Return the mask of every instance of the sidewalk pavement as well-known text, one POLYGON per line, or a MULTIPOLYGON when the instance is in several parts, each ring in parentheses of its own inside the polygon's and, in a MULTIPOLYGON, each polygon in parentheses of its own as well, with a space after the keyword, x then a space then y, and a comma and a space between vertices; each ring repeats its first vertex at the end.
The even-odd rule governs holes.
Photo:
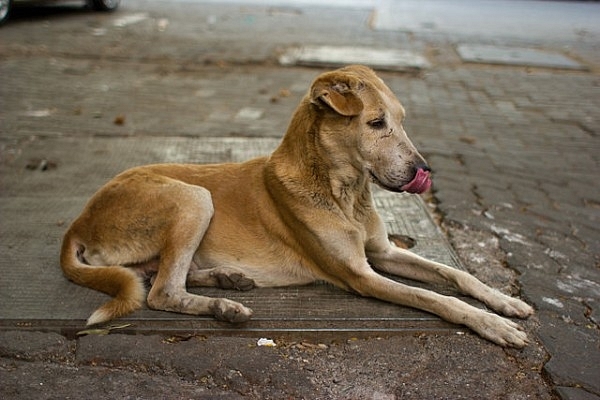
MULTIPOLYGON (((578 71, 463 63, 454 49, 458 41, 476 43, 478 39, 369 29, 369 10, 234 6, 130 1, 116 14, 96 15, 69 8, 32 19, 22 17, 0 30, 0 167, 3 175, 1 197, 15 196, 4 184, 7 174, 49 173, 48 185, 64 185, 66 194, 83 205, 84 198, 61 172, 58 145, 94 146, 100 137, 105 143, 95 150, 100 161, 121 138, 168 137, 197 138, 242 136, 250 138, 280 137, 297 102, 319 69, 278 67, 275 59, 286 47, 298 43, 375 46, 406 49, 426 56, 432 67, 418 74, 384 72, 380 74, 405 105, 408 114, 406 129, 434 169, 433 212, 467 269, 490 285, 523 298, 537 308, 535 317, 523 323, 534 342, 523 351, 504 350, 471 334, 419 334, 363 339, 342 338, 327 342, 279 339, 275 348, 256 347, 256 341, 247 338, 153 335, 121 335, 70 337, 3 324, 0 333, 0 392, 3 398, 286 398, 361 398, 378 399, 463 398, 600 399, 600 198, 599 171, 600 91, 598 45, 587 41, 518 43, 566 54, 587 66, 588 71, 578 71), (40 160, 23 159, 32 147, 42 149, 40 160)), ((41 221, 39 234, 58 249, 65 221, 41 221)), ((19 248, 26 254, 28 237, 2 230, 2 250, 19 248)), ((0 218, 14 226, 39 223, 2 208, 0 218)), ((46 274, 59 273, 54 253, 38 261, 46 274)), ((25 200, 44 201, 44 187, 40 187, 25 200)))

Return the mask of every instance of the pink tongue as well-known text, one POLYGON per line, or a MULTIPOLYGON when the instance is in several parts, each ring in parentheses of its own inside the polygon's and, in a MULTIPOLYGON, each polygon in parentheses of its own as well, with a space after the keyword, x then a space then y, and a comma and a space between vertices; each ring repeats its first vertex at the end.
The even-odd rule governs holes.
POLYGON ((412 181, 405 185, 401 187, 402 190, 411 193, 422 193, 429 189, 431 185, 430 173, 423 169, 419 169, 416 174, 412 181))

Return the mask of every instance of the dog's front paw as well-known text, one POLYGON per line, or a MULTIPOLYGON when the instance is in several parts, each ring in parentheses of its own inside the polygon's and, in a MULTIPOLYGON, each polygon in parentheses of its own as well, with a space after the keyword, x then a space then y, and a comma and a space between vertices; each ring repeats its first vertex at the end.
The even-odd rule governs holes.
POLYGON ((483 311, 473 323, 467 325, 481 336, 495 343, 504 347, 524 348, 529 342, 527 335, 519 324, 494 314, 483 311))
POLYGON ((534 314, 534 309, 526 303, 518 299, 510 297, 510 301, 507 301, 506 308, 504 311, 504 315, 516 317, 524 319, 529 317, 534 314))
POLYGON ((248 321, 251 317, 253 313, 251 309, 246 307, 239 303, 226 299, 214 299, 213 305, 211 307, 215 318, 219 320, 234 323, 240 323, 248 321))
POLYGON ((489 307, 495 311, 506 316, 524 319, 529 317, 534 314, 534 309, 529 305, 520 299, 512 297, 492 288, 486 296, 480 299, 489 307))
POLYGON ((509 295, 502 294, 502 297, 497 300, 498 304, 492 307, 496 311, 506 316, 519 318, 524 319, 529 317, 534 314, 534 309, 529 305, 519 299, 508 296, 509 295))

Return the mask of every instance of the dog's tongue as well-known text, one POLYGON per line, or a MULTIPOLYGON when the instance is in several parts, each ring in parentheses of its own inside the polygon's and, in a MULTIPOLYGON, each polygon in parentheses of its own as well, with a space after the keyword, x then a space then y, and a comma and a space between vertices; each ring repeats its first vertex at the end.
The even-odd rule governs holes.
POLYGON ((411 193, 422 193, 429 189, 431 185, 431 180, 429 172, 423 169, 419 169, 416 174, 412 181, 405 185, 401 187, 402 190, 411 193))

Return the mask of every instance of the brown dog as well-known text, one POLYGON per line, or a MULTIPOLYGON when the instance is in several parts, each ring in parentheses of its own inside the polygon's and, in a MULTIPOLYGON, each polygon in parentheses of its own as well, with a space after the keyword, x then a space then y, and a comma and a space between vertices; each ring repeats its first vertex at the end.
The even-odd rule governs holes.
POLYGON ((370 187, 371 181, 390 191, 420 193, 430 188, 429 168, 403 130, 404 109, 388 87, 369 68, 353 66, 319 75, 295 112, 287 132, 280 145, 271 155, 239 164, 193 165, 162 164, 139 167, 123 172, 98 191, 66 233, 61 251, 61 265, 66 276, 77 283, 115 296, 91 315, 87 324, 97 324, 126 314, 140 307, 146 298, 143 276, 157 273, 146 302, 153 309, 200 315, 211 315, 230 322, 243 322, 251 317, 252 311, 241 304, 227 299, 200 296, 186 292, 186 286, 214 286, 245 290, 255 287, 299 285, 317 281, 327 281, 345 290, 428 311, 456 324, 464 324, 486 338, 503 346, 523 347, 527 342, 526 334, 514 322, 451 297, 398 283, 379 274, 375 270, 427 282, 448 284, 508 316, 524 318, 532 314, 533 309, 525 303, 492 289, 467 273, 423 258, 390 244, 384 226, 374 207, 370 187))

